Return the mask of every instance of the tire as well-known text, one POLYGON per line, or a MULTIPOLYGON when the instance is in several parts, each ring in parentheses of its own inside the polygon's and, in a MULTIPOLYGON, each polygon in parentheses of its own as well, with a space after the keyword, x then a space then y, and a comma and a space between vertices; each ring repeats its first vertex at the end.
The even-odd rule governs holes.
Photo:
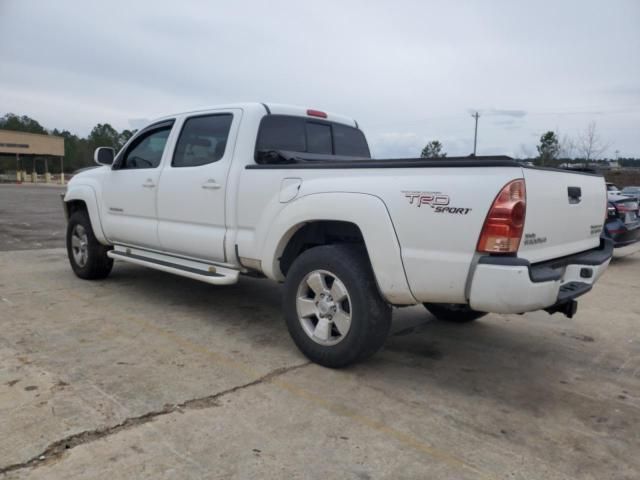
POLYGON ((462 304, 449 304, 443 303, 439 304, 431 303, 424 303, 425 308, 439 320, 454 323, 469 323, 488 314, 487 313, 473 310, 468 305, 462 304))
POLYGON ((113 265, 113 260, 107 256, 107 252, 112 248, 100 244, 94 235, 87 211, 80 210, 73 213, 68 221, 66 237, 66 243, 68 256, 70 264, 75 274, 80 278, 89 280, 102 279, 108 276, 112 269, 113 265))
POLYGON ((330 245, 315 247, 305 251, 293 263, 287 275, 284 287, 283 310, 290 335, 301 352, 313 362, 332 368, 344 367, 363 360, 373 355, 383 346, 391 325, 391 308, 380 295, 369 261, 364 248, 352 245, 330 245))

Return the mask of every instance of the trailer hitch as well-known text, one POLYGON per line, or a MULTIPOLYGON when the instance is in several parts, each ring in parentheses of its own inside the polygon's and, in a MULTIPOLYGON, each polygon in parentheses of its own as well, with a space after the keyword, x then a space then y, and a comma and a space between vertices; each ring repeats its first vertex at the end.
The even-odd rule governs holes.
POLYGON ((543 310, 550 314, 558 313, 562 313, 569 318, 571 318, 576 314, 577 310, 577 306, 578 304, 576 300, 568 300, 570 301, 563 302, 552 306, 543 310))

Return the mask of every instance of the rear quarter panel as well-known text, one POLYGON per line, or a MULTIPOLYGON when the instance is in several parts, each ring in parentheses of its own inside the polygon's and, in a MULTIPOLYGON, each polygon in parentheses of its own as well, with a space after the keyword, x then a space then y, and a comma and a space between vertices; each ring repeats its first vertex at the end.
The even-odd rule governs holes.
POLYGON ((505 184, 523 175, 519 167, 482 167, 478 168, 434 168, 403 171, 399 170, 394 177, 379 187, 381 196, 390 212, 400 242, 403 262, 411 290, 415 298, 421 302, 463 303, 467 301, 466 294, 468 275, 474 263, 477 242, 487 214, 496 196, 505 184), (447 205, 428 204, 430 194, 437 197, 435 202, 447 205), (419 203, 418 198, 427 198, 419 203))
MULTIPOLYGON (((360 193, 379 198, 387 210, 359 212, 363 223, 378 220, 382 232, 389 216, 400 247, 399 261, 404 268, 413 298, 419 302, 467 302, 465 293, 468 274, 473 263, 477 240, 489 208, 500 189, 511 180, 523 177, 520 167, 480 167, 476 168, 426 168, 318 170, 297 169, 285 170, 248 170, 243 172, 240 184, 244 192, 239 199, 237 240, 241 254, 265 260, 263 246, 271 224, 285 206, 278 201, 279 186, 284 178, 300 178, 302 182, 298 197, 326 193, 360 193), (430 195, 448 199, 446 205, 418 204, 418 199, 430 195)), ((330 205, 337 214, 352 207, 346 202, 337 209, 335 204, 330 205)), ((393 256, 393 251, 375 253, 393 256)), ((378 278, 386 272, 375 272, 378 278)), ((331 220, 331 211, 327 211, 327 218, 331 220)))

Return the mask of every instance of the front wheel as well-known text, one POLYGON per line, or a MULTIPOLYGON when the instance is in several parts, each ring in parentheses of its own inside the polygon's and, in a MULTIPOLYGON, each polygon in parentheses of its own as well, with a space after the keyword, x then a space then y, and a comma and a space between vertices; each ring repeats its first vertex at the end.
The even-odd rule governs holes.
POLYGON ((111 249, 99 243, 93 232, 88 214, 83 211, 77 211, 70 216, 67 228, 67 235, 66 239, 68 258, 74 273, 79 277, 85 279, 101 279, 107 277, 111 271, 113 266, 113 259, 109 258, 106 253, 111 249))
POLYGON ((294 262, 287 275, 284 288, 284 312, 288 329, 294 341, 303 354, 316 363, 333 368, 343 367, 365 359, 379 350, 386 340, 391 324, 391 308, 380 295, 367 255, 363 248, 351 245, 330 245, 312 248, 302 253, 294 262))
POLYGON ((439 320, 455 323, 469 323, 488 314, 487 313, 474 310, 465 304, 450 304, 442 303, 438 304, 430 303, 424 303, 425 308, 439 320))

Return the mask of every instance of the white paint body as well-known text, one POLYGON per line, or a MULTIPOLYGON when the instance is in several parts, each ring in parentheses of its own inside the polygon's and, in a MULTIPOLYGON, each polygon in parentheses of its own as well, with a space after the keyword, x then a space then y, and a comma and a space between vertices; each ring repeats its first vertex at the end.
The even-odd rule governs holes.
MULTIPOLYGON (((142 249, 177 263, 189 262, 242 272, 259 270, 272 280, 283 281, 279 259, 290 237, 306 223, 321 220, 334 220, 354 223, 361 230, 379 288, 389 304, 408 305, 422 302, 465 303, 484 311, 510 313, 539 309, 554 304, 561 284, 575 280, 575 269, 567 268, 563 280, 534 285, 518 268, 478 264, 477 242, 488 212, 498 192, 511 180, 525 178, 527 194, 525 232, 545 241, 526 245, 523 237, 518 255, 534 264, 595 248, 600 244, 598 225, 602 226, 606 208, 606 192, 602 177, 515 167, 301 169, 246 169, 253 164, 258 127, 267 110, 263 104, 241 104, 193 111, 163 118, 175 120, 159 168, 121 171, 102 166, 76 175, 69 183, 65 201, 82 200, 87 206, 96 238, 105 244, 142 249), (233 113, 233 120, 224 157, 215 163, 191 168, 172 168, 171 159, 183 122, 189 117, 208 113, 233 113), (412 204, 405 192, 439 192, 450 197, 450 206, 469 209, 466 214, 437 214, 430 206, 412 204), (582 188, 581 203, 568 203, 567 190, 571 185, 582 188)), ((306 116, 306 109, 269 104, 272 114, 306 116)), ((357 126, 353 120, 329 113, 327 120, 357 126)), ((600 266, 590 282, 595 281, 607 265, 600 266)))

